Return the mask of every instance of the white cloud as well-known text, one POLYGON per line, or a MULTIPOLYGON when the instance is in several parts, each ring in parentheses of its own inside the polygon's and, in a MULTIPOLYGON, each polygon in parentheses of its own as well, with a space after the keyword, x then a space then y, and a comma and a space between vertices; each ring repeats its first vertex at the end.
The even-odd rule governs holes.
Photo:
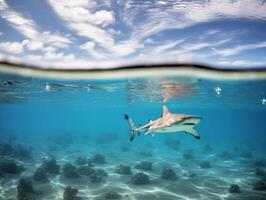
POLYGON ((214 52, 214 54, 221 55, 219 56, 225 57, 229 56, 236 55, 244 51, 257 49, 260 48, 266 48, 266 41, 262 42, 261 42, 254 44, 248 44, 240 45, 230 48, 220 49, 212 48, 214 52))
POLYGON ((229 18, 238 18, 257 19, 261 19, 266 20, 266 12, 265 14, 266 5, 262 4, 261 1, 247 0, 236 1, 226 0, 211 0, 213 1, 197 2, 193 1, 186 3, 186 8, 175 7, 177 11, 184 12, 186 19, 192 22, 200 22, 211 21, 222 17, 229 18))
POLYGON ((47 46, 42 49, 44 52, 56 52, 57 50, 55 47, 51 46, 47 46))
POLYGON ((206 35, 213 35, 221 32, 218 30, 208 30, 206 33, 206 35))
POLYGON ((30 61, 38 62, 42 62, 42 64, 52 63, 56 63, 63 66, 66 62, 71 61, 71 62, 75 60, 76 58, 74 54, 66 54, 63 52, 46 52, 46 53, 42 55, 36 54, 30 54, 25 57, 30 61))
POLYGON ((134 40, 128 40, 124 42, 120 42, 120 43, 113 46, 111 50, 113 51, 115 57, 116 56, 121 57, 129 55, 136 52, 137 49, 145 47, 144 46, 144 44, 141 44, 134 40))
POLYGON ((94 21, 92 22, 98 25, 107 26, 114 23, 115 21, 115 19, 112 12, 104 10, 101 10, 96 12, 91 16, 91 20, 94 21))
MULTIPOLYGON (((100 47, 102 48, 100 53, 96 51, 96 48, 92 49, 89 49, 89 53, 96 58, 105 57, 110 58, 114 58, 126 56, 135 53, 138 48, 142 48, 145 46, 140 42, 132 38, 128 38, 123 41, 115 41, 114 35, 120 34, 120 31, 113 28, 105 28, 114 24, 116 20, 115 19, 113 11, 111 11, 104 9, 99 10, 96 3, 91 5, 88 1, 84 0, 74 1, 69 1, 65 0, 60 2, 49 0, 50 4, 59 17, 64 21, 66 26, 72 30, 73 30, 79 35, 85 37, 94 42, 100 47), (98 10, 96 12, 93 10, 98 10)), ((85 45, 81 48, 88 50, 85 45)))
POLYGON ((101 10, 94 12, 93 11, 96 5, 86 0, 72 1, 64 0, 60 1, 56 1, 50 0, 50 4, 59 17, 64 21, 66 26, 72 30, 74 30, 78 35, 86 37, 96 42, 103 47, 107 48, 113 45, 114 41, 111 34, 106 31, 105 29, 101 28, 112 24, 115 22, 115 19, 112 12, 105 10, 101 10))
POLYGON ((128 25, 132 27, 133 33, 132 37, 140 39, 148 37, 168 29, 180 29, 195 25, 200 23, 213 21, 218 19, 231 18, 237 19, 240 18, 266 20, 266 4, 262 4, 260 0, 244 0, 233 2, 230 0, 211 0, 209 1, 167 1, 167 5, 163 6, 158 4, 154 4, 151 2, 144 4, 140 4, 133 6, 126 6, 123 2, 120 2, 122 6, 124 5, 124 10, 122 14, 124 20, 128 25), (136 21, 137 16, 142 16, 141 20, 136 21))
POLYGON ((91 56, 96 59, 101 59, 106 57, 103 53, 99 53, 95 48, 96 44, 95 46, 95 42, 89 41, 85 43, 80 46, 80 50, 81 49, 85 51, 91 56))
POLYGON ((263 67, 265 66, 265 62, 258 61, 254 60, 222 60, 224 61, 219 61, 219 62, 215 64, 218 65, 225 67, 229 67, 232 66, 242 68, 248 67, 248 68, 256 66, 257 67, 261 67, 259 66, 263 67))
POLYGON ((0 50, 8 53, 18 54, 23 52, 25 44, 27 43, 27 40, 23 40, 20 44, 20 42, 11 42, 9 41, 5 42, 1 42, 0 45, 0 50))
POLYGON ((38 50, 42 49, 44 44, 43 43, 43 42, 31 40, 26 40, 25 44, 28 50, 34 51, 32 50, 38 50))
POLYGON ((17 12, 10 9, 8 5, 4 2, 6 1, 1 0, 0 3, 0 16, 8 22, 10 23, 10 25, 20 32, 22 34, 28 37, 29 38, 34 38, 38 37, 38 33, 37 28, 35 24, 31 19, 27 19, 17 12))
POLYGON ((229 37, 228 39, 224 39, 219 41, 209 42, 203 41, 205 42, 198 42, 186 44, 183 46, 181 47, 189 51, 193 51, 202 49, 207 48, 208 48, 221 45, 230 41, 231 40, 229 37))
POLYGON ((72 60, 76 57, 72 54, 66 54, 62 52, 57 53, 51 52, 46 52, 44 55, 44 59, 47 60, 63 60, 61 61, 65 62, 69 60, 72 60))
POLYGON ((46 44, 48 44, 52 46, 61 48, 66 47, 73 42, 70 40, 69 35, 65 35, 58 33, 53 33, 49 31, 42 31, 38 25, 31 19, 30 18, 25 16, 9 7, 3 0, 0 0, 0 16, 5 20, 15 29, 31 41, 34 41, 35 44, 31 44, 31 45, 35 45, 35 47, 29 45, 29 49, 33 50, 33 49, 37 47, 37 42, 39 46, 41 43, 46 44))
MULTIPOLYGON (((173 49, 177 49, 180 44, 184 43, 186 39, 178 39, 180 40, 172 41, 164 41, 164 42, 160 44, 154 42, 150 43, 154 45, 143 50, 140 56, 140 57, 151 56, 161 56, 165 55, 166 52, 169 51, 173 49)), ((146 41, 148 39, 144 40, 146 41)), ((149 42, 148 43, 149 45, 149 42)))
POLYGON ((86 50, 86 51, 90 51, 94 49, 95 45, 95 42, 88 41, 90 42, 87 42, 80 46, 80 48, 86 50))
POLYGON ((55 32, 45 31, 43 32, 42 32, 40 36, 40 40, 45 42, 47 45, 47 43, 52 46, 60 48, 67 48, 72 42, 69 34, 62 35, 62 34, 55 32))

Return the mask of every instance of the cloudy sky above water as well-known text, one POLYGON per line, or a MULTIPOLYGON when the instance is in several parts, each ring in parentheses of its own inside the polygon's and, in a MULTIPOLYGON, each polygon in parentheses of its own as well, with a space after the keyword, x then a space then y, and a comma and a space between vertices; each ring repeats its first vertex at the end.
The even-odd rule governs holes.
POLYGON ((65 68, 110 67, 127 65, 139 63, 160 63, 167 62, 208 64, 212 66, 229 68, 266 67, 266 0, 221 0, 195 1, 191 0, 159 1, 152 0, 148 1, 118 0, 111 1, 77 0, 73 1, 67 0, 48 0, 44 1, 28 0, 19 1, 15 0, 0 1, 0 59, 9 59, 14 61, 49 67, 65 68))

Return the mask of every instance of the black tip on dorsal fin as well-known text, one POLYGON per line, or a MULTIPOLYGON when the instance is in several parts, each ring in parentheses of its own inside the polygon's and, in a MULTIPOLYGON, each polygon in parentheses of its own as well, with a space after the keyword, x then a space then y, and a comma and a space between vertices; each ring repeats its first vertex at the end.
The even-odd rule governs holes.
POLYGON ((124 116, 127 121, 129 118, 129 117, 126 113, 124 116))

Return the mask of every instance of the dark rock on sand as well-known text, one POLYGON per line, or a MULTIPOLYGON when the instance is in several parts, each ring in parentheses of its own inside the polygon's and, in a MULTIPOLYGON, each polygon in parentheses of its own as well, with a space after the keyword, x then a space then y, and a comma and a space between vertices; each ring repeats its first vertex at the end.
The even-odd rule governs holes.
POLYGON ((131 180, 133 184, 138 185, 144 185, 150 183, 149 176, 142 172, 138 173, 137 172, 134 176, 133 175, 131 180))
POLYGON ((116 173, 124 175, 130 175, 131 173, 131 167, 129 166, 124 165, 120 165, 116 167, 114 171, 116 173))
POLYGON ((68 137, 64 137, 63 135, 61 136, 56 136, 54 139, 54 143, 59 146, 64 147, 64 148, 69 146, 73 143, 74 139, 73 135, 68 135, 68 137))
POLYGON ((81 200, 81 197, 77 197, 78 189, 70 186, 68 186, 64 188, 63 199, 64 200, 81 200))
POLYGON ((240 153, 240 155, 242 158, 246 158, 249 159, 253 158, 253 154, 252 153, 247 151, 244 151, 240 153))
POLYGON ((204 169, 212 168, 211 167, 211 165, 209 161, 203 161, 200 163, 200 167, 204 169))
POLYGON ((256 175, 262 177, 266 177, 266 172, 261 168, 256 168, 255 173, 256 175))
POLYGON ((81 167, 77 167, 79 168, 77 169, 79 174, 81 175, 88 176, 94 173, 95 171, 95 169, 94 169, 89 166, 79 166, 81 167))
POLYGON ((147 157, 152 157, 153 155, 151 152, 147 151, 141 151, 139 152, 140 156, 147 157))
POLYGON ((129 150, 130 149, 126 146, 121 146, 120 149, 122 152, 128 152, 129 150))
POLYGON ((230 186, 228 190, 230 193, 240 193, 240 187, 238 185, 234 184, 230 185, 230 186))
POLYGON ((162 179, 174 181, 178 179, 177 175, 176 174, 173 169, 169 168, 164 168, 162 171, 161 177, 162 179))
POLYGON ((194 172, 189 172, 188 175, 188 177, 192 178, 197 177, 197 174, 193 173, 194 172))
POLYGON ((95 167, 94 166, 92 159, 88 159, 87 162, 87 166, 91 167, 95 167))
POLYGON ((48 181, 47 174, 47 173, 44 168, 40 167, 39 168, 38 167, 34 173, 33 178, 35 181, 39 181, 46 182, 48 181))
POLYGON ((49 174, 56 175, 60 173, 60 166, 59 166, 54 158, 49 158, 51 159, 45 159, 42 164, 42 168, 49 174))
POLYGON ((31 181, 27 178, 21 178, 18 183, 17 188, 17 199, 20 200, 33 200, 35 199, 33 195, 34 195, 34 191, 31 181))
POLYGON ((193 155, 193 151, 190 150, 188 151, 183 154, 183 158, 186 160, 192 160, 194 156, 193 155))
POLYGON ((73 165, 69 163, 65 163, 67 164, 64 164, 62 169, 63 173, 64 176, 68 178, 79 178, 80 176, 76 167, 73 165))
POLYGON ((121 195, 114 191, 110 191, 105 194, 105 199, 120 199, 123 197, 121 195))
POLYGON ((152 170, 152 162, 147 161, 143 161, 141 162, 135 166, 136 169, 147 170, 152 170))
POLYGON ((170 149, 174 150, 178 150, 180 146, 180 141, 177 139, 173 139, 167 138, 169 139, 166 139, 164 143, 166 143, 164 144, 170 148, 170 149))
POLYGON ((0 180, 5 177, 4 173, 0 171, 0 180))
POLYGON ((208 153, 212 152, 213 149, 212 148, 209 144, 206 144, 204 147, 203 153, 204 151, 204 153, 208 153))
POLYGON ((91 161, 95 163, 102 164, 106 163, 106 161, 105 156, 104 156, 100 154, 95 154, 91 159, 91 161))
POLYGON ((116 142, 118 138, 117 134, 115 133, 108 133, 103 136, 99 136, 101 137, 96 138, 96 143, 102 145, 108 143, 116 142))
POLYGON ((28 160, 32 158, 32 154, 31 150, 24 146, 20 145, 16 147, 14 151, 15 156, 20 159, 24 160, 28 160))
POLYGON ((4 172, 5 173, 14 174, 18 174, 23 171, 24 167, 23 169, 23 166, 17 164, 17 162, 13 160, 3 159, 1 160, 0 161, 0 171, 4 172))
POLYGON ((257 167, 266 167, 266 160, 255 160, 254 162, 254 166, 257 167))
POLYGON ((99 183, 104 181, 104 177, 108 176, 107 172, 103 171, 105 170, 99 169, 94 169, 94 172, 93 173, 89 175, 89 178, 90 182, 95 183, 99 183))
POLYGON ((223 160, 229 160, 233 159, 233 155, 227 152, 223 152, 219 154, 218 157, 223 160))
POLYGON ((108 175, 108 174, 105 170, 101 169, 95 169, 95 172, 100 175, 104 177, 107 177, 108 175))
POLYGON ((266 182, 262 180, 258 181, 253 184, 253 190, 262 191, 266 191, 266 182))
POLYGON ((0 155, 5 155, 9 156, 13 155, 14 151, 13 147, 9 144, 0 144, 0 155))
POLYGON ((80 156, 76 159, 75 163, 78 165, 84 165, 88 164, 88 159, 86 157, 80 156))

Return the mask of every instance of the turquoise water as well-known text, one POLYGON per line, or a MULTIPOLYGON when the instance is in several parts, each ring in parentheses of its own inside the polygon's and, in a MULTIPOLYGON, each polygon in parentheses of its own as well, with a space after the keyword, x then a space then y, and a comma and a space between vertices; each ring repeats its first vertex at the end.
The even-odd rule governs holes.
POLYGON ((161 77, 153 78, 92 81, 88 80, 77 81, 44 79, 13 76, 1 74, 0 79, 0 199, 36 199, 40 200, 77 199, 145 199, 208 199, 212 200, 225 199, 265 199, 266 193, 266 119, 266 80, 227 81, 180 77, 161 77), (201 136, 199 140, 183 132, 149 135, 142 134, 130 142, 130 128, 123 115, 127 113, 138 126, 160 117, 163 105, 166 105, 171 113, 180 114, 180 113, 199 116, 204 118, 196 127, 201 136))

